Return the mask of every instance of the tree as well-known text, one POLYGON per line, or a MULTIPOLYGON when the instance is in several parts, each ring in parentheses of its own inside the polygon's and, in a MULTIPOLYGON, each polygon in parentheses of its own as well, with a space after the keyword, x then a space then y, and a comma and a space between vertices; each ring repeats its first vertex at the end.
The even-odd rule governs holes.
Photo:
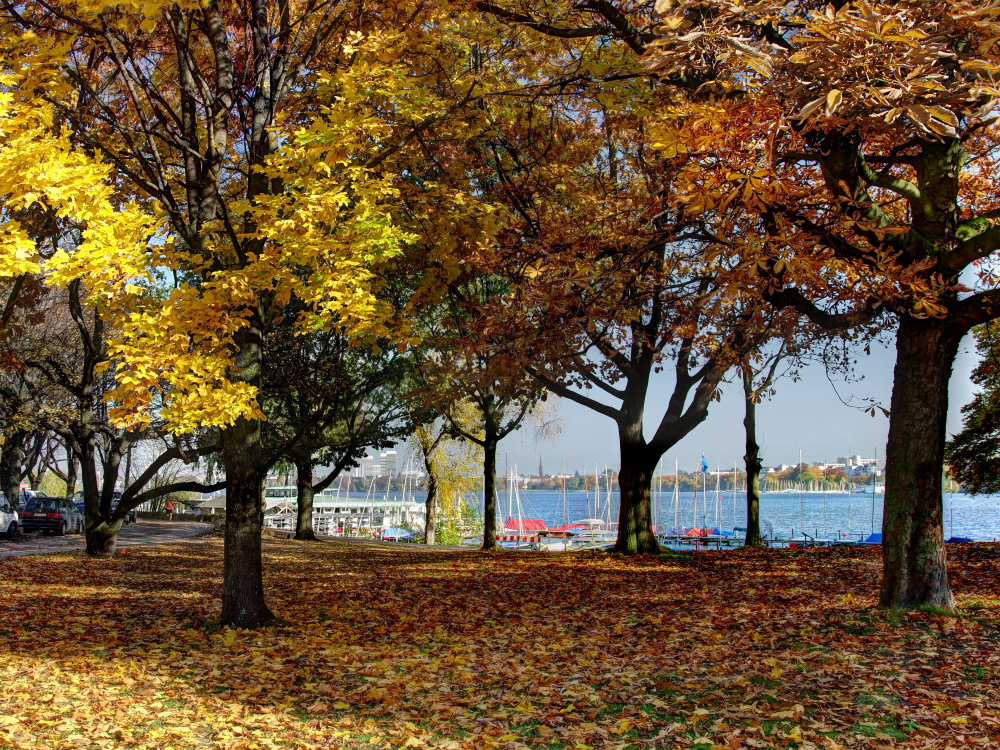
POLYGON ((122 205, 114 200, 107 166, 74 148, 66 132, 52 127, 57 117, 49 97, 67 93, 57 81, 55 53, 35 35, 23 32, 21 21, 0 13, 0 83, 5 91, 0 107, 0 277, 10 283, 2 318, 4 389, 8 433, 4 454, 3 489, 17 506, 17 483, 34 461, 25 462, 25 439, 34 433, 36 447, 48 441, 42 423, 33 417, 26 420, 28 407, 37 415, 38 395, 30 378, 26 378, 22 348, 39 342, 33 327, 41 323, 48 286, 65 289, 71 303, 74 288, 78 294, 84 278, 96 292, 89 296, 96 309, 126 316, 134 287, 131 281, 147 273, 142 250, 155 222, 135 205, 122 205), (67 245, 62 240, 69 235, 73 240, 67 245))
MULTIPOLYGON (((426 545, 435 545, 439 510, 450 517, 458 513, 458 506, 463 495, 475 488, 472 467, 477 461, 482 464, 482 457, 476 443, 463 438, 457 439, 451 423, 448 419, 440 418, 432 422, 425 422, 416 426, 410 442, 418 451, 427 473, 427 487, 424 538, 426 545)), ((476 434, 478 425, 473 421, 474 417, 473 409, 459 405, 450 411, 451 419, 463 425, 465 431, 476 434)))
POLYGON ((139 429, 124 429, 113 424, 103 395, 119 386, 109 355, 109 323, 102 309, 88 305, 82 282, 76 278, 63 293, 52 292, 40 307, 42 335, 20 345, 21 368, 15 375, 14 385, 6 384, 0 391, 28 393, 35 420, 49 434, 58 435, 65 447, 70 467, 79 466, 83 490, 87 555, 108 558, 115 552, 118 533, 127 513, 146 502, 178 491, 211 491, 223 487, 225 482, 206 484, 192 479, 158 484, 154 480, 172 461, 193 463, 217 450, 217 435, 211 434, 171 438, 161 420, 139 429), (159 446, 147 465, 133 477, 130 464, 134 446, 140 443, 159 446))
POLYGON ((963 407, 963 427, 948 443, 946 449, 946 459, 952 478, 959 482, 965 492, 976 494, 986 494, 1000 491, 1000 369, 997 354, 997 323, 992 323, 975 329, 977 348, 981 361, 972 373, 972 380, 980 389, 971 402, 963 407))
MULTIPOLYGON (((113 353, 122 371, 111 417, 132 427, 143 424, 152 402, 175 433, 218 426, 227 484, 227 500, 222 623, 253 628, 273 620, 264 598, 260 555, 261 491, 268 460, 262 440, 259 403, 264 329, 270 316, 294 296, 306 305, 302 328, 321 328, 334 319, 351 336, 380 330, 394 311, 374 298, 380 264, 399 253, 412 236, 395 222, 388 205, 399 200, 398 181, 411 167, 417 151, 406 146, 468 100, 478 83, 462 62, 470 53, 467 43, 452 44, 445 30, 454 28, 454 8, 445 2, 409 7, 366 1, 349 12, 337 3, 252 1, 233 5, 153 3, 130 7, 91 5, 58 10, 43 4, 4 6, 2 21, 56 56, 48 97, 84 153, 100 154, 122 196, 162 216, 162 240, 146 247, 147 268, 166 268, 183 280, 163 299, 149 299, 123 321, 113 353)), ((441 197, 432 185, 422 191, 430 202, 441 197)))
POLYGON ((533 407, 544 395, 540 387, 526 372, 527 357, 518 347, 523 339, 507 339, 491 334, 493 304, 507 305, 510 286, 503 277, 472 272, 451 284, 447 300, 435 310, 438 314, 419 365, 423 385, 413 396, 445 417, 450 433, 481 447, 483 460, 484 526, 482 550, 497 548, 496 501, 496 455, 499 442, 519 428, 533 407))
POLYGON ((494 132, 474 145, 472 156, 482 191, 506 209, 506 220, 495 245, 477 254, 480 271, 509 283, 509 294, 495 296, 480 315, 486 346, 502 346, 508 357, 520 356, 529 373, 548 390, 613 419, 619 435, 621 501, 616 552, 653 552, 660 549, 653 533, 650 495, 653 472, 663 454, 704 420, 726 372, 761 341, 759 312, 742 315, 734 304, 739 287, 731 283, 732 263, 721 252, 709 252, 711 237, 687 219, 675 200, 674 179, 684 160, 659 157, 654 148, 656 140, 645 125, 644 114, 669 105, 670 96, 649 87, 640 65, 627 53, 570 40, 564 48, 543 46, 526 63, 532 93, 504 106, 494 105, 494 132), (673 371, 673 389, 665 410, 646 435, 645 413, 650 381, 665 368, 673 371))
POLYGON ((334 331, 322 331, 298 336, 293 326, 284 323, 265 339, 265 357, 271 364, 264 376, 262 398, 268 419, 265 428, 265 440, 272 454, 285 456, 295 467, 298 495, 295 539, 315 540, 312 522, 314 495, 332 484, 345 469, 356 466, 368 448, 385 448, 408 433, 411 426, 406 403, 401 396, 411 363, 410 358, 385 341, 352 344, 344 334, 334 331), (325 464, 330 468, 321 479, 314 481, 314 467, 325 464))
MULTIPOLYGON (((724 62, 723 80, 750 93, 745 101, 728 105, 724 121, 750 116, 770 146, 748 162, 755 171, 731 181, 725 192, 741 191, 735 203, 757 216, 769 236, 772 256, 754 258, 769 285, 764 294, 777 304, 792 306, 822 326, 833 328, 873 319, 883 311, 897 321, 897 356, 890 413, 883 539, 884 569, 880 602, 883 606, 952 605, 943 544, 941 481, 948 383, 959 340, 971 327, 998 314, 991 275, 985 274, 983 290, 963 293, 959 275, 1000 248, 991 217, 996 195, 983 180, 997 157, 993 120, 997 93, 990 72, 997 64, 997 48, 988 41, 1000 28, 979 3, 906 3, 868 7, 848 4, 815 12, 804 3, 777 3, 769 10, 796 16, 795 29, 758 16, 748 43, 754 53, 724 62), (745 72, 756 66, 753 86, 741 85, 734 71, 745 72), (781 117, 795 126, 781 131, 781 117)), ((657 64, 671 66, 674 53, 692 54, 701 44, 675 46, 691 19, 681 10, 668 16, 680 25, 664 39, 664 55, 657 64)), ((747 17, 713 18, 708 36, 720 42, 747 26, 747 17)), ((693 176, 701 186, 712 178, 693 176)))
MULTIPOLYGON (((756 419, 757 405, 768 395, 774 395, 774 382, 783 377, 790 376, 795 378, 803 360, 815 354, 816 350, 822 347, 821 361, 829 372, 845 368, 846 358, 843 350, 837 351, 828 338, 794 311, 786 308, 772 311, 770 315, 765 314, 770 338, 768 344, 750 353, 738 367, 744 395, 744 422, 746 452, 744 457, 747 476, 747 519, 746 546, 757 547, 765 546, 760 530, 759 507, 761 460, 756 435, 756 419)), ((746 305, 761 305, 760 299, 748 298, 746 305)))
POLYGON ((648 6, 634 12, 622 4, 601 1, 545 15, 545 26, 563 35, 619 38, 644 57, 647 67, 686 102, 648 126, 659 133, 663 153, 689 155, 679 191, 690 212, 711 221, 721 242, 739 244, 740 237, 767 237, 744 248, 746 271, 759 275, 761 296, 777 305, 792 306, 818 324, 831 329, 875 321, 898 328, 887 457, 881 606, 952 606, 943 541, 941 481, 948 383, 959 341, 970 328, 1000 315, 990 258, 1000 247, 1000 233, 994 225, 997 198, 992 176, 998 156, 995 118, 998 22, 990 6, 975 1, 819 4, 786 0, 741 7, 660 1, 651 17, 648 6), (960 281, 963 272, 979 268, 982 286, 966 291, 960 281))
POLYGON ((744 458, 747 477, 746 489, 747 527, 745 538, 745 547, 765 547, 766 545, 761 534, 759 513, 760 473, 762 466, 756 435, 756 407, 765 392, 772 388, 774 382, 780 375, 778 368, 786 356, 786 341, 781 341, 777 350, 761 357, 756 367, 749 361, 742 363, 739 367, 743 390, 745 410, 744 423, 746 451, 744 458))

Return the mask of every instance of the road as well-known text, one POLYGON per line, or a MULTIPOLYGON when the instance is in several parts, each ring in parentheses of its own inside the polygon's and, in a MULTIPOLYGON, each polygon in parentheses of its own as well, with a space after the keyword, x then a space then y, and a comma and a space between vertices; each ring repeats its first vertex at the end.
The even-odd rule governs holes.
MULTIPOLYGON (((153 546, 170 543, 199 536, 210 530, 211 526, 205 522, 142 520, 121 528, 119 535, 117 548, 153 546)), ((82 534, 74 534, 61 537, 37 532, 31 532, 12 540, 0 535, 0 557, 58 553, 85 549, 85 539, 82 534)))

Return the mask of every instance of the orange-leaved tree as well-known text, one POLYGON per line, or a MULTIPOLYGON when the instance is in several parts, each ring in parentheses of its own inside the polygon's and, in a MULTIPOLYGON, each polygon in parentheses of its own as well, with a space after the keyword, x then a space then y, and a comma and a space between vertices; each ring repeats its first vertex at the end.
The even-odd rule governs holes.
POLYGON ((948 382, 959 341, 971 327, 1000 315, 993 259, 1000 246, 1000 200, 993 177, 998 160, 996 118, 1000 64, 998 3, 989 0, 817 3, 811 0, 768 0, 753 4, 658 0, 655 5, 589 0, 576 5, 546 4, 502 12, 519 23, 541 24, 548 33, 618 39, 641 56, 646 69, 677 94, 677 105, 648 120, 663 153, 690 157, 677 185, 689 213, 712 225, 720 243, 741 248, 747 270, 759 274, 763 297, 777 305, 792 306, 823 327, 838 328, 879 321, 899 327, 887 453, 881 600, 882 606, 953 605, 943 543, 941 486, 948 382))
MULTIPOLYGON (((494 245, 476 258, 482 270, 509 280, 510 294, 493 299, 470 333, 524 362, 532 376, 551 391, 608 417, 616 426, 619 440, 621 501, 616 551, 656 552, 650 497, 653 472, 663 454, 703 421, 726 373, 769 336, 764 307, 738 306, 746 272, 728 251, 677 203, 675 181, 687 162, 683 154, 664 155, 646 123, 651 114, 673 106, 674 97, 666 88, 653 86, 631 51, 587 40, 600 30, 579 29, 580 40, 553 42, 536 30, 559 36, 555 27, 531 23, 519 16, 513 32, 539 41, 522 80, 530 79, 529 93, 487 103, 495 131, 470 147, 482 190, 506 209, 507 220, 494 245), (665 409, 647 426, 648 393, 659 372, 666 370, 672 387, 665 409)), ((503 17, 495 7, 480 6, 503 17)))

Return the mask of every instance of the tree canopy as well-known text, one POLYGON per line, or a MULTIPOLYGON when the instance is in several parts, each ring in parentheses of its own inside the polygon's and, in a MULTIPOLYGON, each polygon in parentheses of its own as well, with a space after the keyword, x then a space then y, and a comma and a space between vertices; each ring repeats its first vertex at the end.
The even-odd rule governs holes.
MULTIPOLYGON (((254 628, 273 619, 263 595, 260 536, 262 482, 279 454, 299 460, 301 486, 312 485, 312 457, 337 442, 348 465, 363 444, 380 444, 397 433, 392 425, 365 436, 351 409, 395 421, 405 410, 393 401, 431 392, 446 419, 453 404, 474 404, 481 418, 464 436, 483 447, 487 548, 493 544, 492 503, 496 444, 548 390, 614 419, 622 452, 619 552, 656 551, 648 504, 657 459, 703 420, 727 373, 765 357, 777 320, 800 321, 859 340, 894 329, 897 347, 888 447, 882 605, 951 605, 940 516, 948 380, 961 336, 1000 315, 998 149, 1000 0, 868 2, 655 0, 427 1, 258 0, 119 4, 89 0, 66 7, 33 2, 0 6, 0 364, 19 386, 5 392, 3 482, 8 489, 39 424, 27 406, 25 367, 44 370, 29 328, 62 295, 79 341, 77 412, 103 410, 118 435, 211 433, 227 483, 223 623, 254 628), (669 403, 647 436, 643 415, 651 377, 663 369, 674 375, 669 403), (418 346, 426 389, 396 377, 396 362, 418 346), (282 351, 296 352, 296 377, 277 374, 282 351)), ((83 482, 93 496, 96 478, 88 461, 83 482)))

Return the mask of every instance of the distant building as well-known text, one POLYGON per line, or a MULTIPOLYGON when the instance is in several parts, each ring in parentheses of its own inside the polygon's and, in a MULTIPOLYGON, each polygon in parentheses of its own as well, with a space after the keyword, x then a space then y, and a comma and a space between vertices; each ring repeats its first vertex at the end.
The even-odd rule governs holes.
POLYGON ((360 466, 356 470, 356 475, 365 478, 370 478, 378 476, 379 462, 377 456, 365 455, 361 460, 360 466))
POLYGON ((393 450, 380 453, 380 465, 382 476, 394 476, 398 474, 398 462, 397 451, 393 450))

